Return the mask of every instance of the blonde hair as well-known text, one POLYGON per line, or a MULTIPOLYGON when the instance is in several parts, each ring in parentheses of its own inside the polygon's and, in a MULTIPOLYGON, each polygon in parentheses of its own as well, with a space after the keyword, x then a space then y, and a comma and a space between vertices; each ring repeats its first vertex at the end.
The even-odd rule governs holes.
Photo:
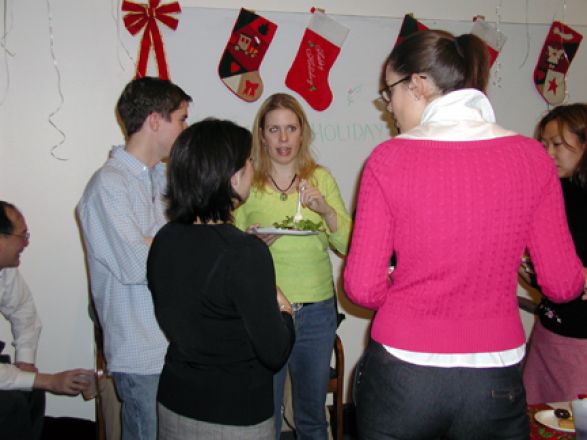
POLYGON ((310 179, 318 166, 311 152, 310 145, 313 138, 313 134, 306 115, 303 109, 299 103, 293 96, 283 93, 276 93, 267 98, 260 107, 256 115, 252 131, 253 135, 252 155, 254 168, 253 186, 259 190, 263 190, 270 178, 272 165, 265 146, 262 141, 262 133, 265 127, 265 120, 268 113, 274 110, 281 109, 291 110, 296 116, 300 125, 301 133, 301 144, 296 159, 296 167, 295 171, 300 179, 310 179))

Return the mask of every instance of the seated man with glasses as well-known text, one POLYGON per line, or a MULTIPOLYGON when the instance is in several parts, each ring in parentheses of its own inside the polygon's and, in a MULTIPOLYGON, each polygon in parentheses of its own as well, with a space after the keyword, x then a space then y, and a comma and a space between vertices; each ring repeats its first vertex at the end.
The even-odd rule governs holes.
POLYGON ((89 387, 92 371, 80 369, 66 371, 54 374, 39 373, 35 365, 36 352, 41 326, 30 291, 19 271, 20 255, 28 244, 30 236, 24 217, 14 205, 0 200, 0 312, 10 323, 15 351, 15 362, 11 364, 9 355, 1 353, 6 344, 0 340, 0 437, 8 439, 37 439, 41 437, 45 403, 44 390, 60 394, 76 395, 89 387))

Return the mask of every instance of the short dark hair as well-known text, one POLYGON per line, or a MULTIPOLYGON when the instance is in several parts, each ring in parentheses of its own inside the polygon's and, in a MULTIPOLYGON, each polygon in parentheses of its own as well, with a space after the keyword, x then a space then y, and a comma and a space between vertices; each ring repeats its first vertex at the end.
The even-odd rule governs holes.
POLYGON ((117 112, 124 129, 127 137, 131 136, 135 133, 140 130, 145 120, 151 113, 155 112, 161 114, 165 119, 170 120, 170 116, 172 112, 178 109, 183 102, 191 102, 192 98, 179 87, 168 80, 152 77, 143 77, 129 82, 124 89, 117 103, 117 112))
POLYGON ((12 204, 5 201, 0 201, 0 234, 12 234, 14 230, 14 225, 11 221, 6 212, 7 209, 12 209, 18 212, 18 209, 12 204))
POLYGON ((546 115, 542 117, 535 130, 535 138, 541 141, 546 126, 549 122, 556 121, 558 125, 558 130, 560 135, 564 142, 563 148, 574 149, 564 137, 562 129, 566 127, 568 131, 576 135, 583 146, 583 153, 575 171, 571 179, 577 181, 581 187, 587 188, 587 156, 586 152, 587 146, 587 104, 583 103, 573 103, 575 104, 561 105, 550 110, 546 115))
POLYGON ((393 49, 387 60, 385 66, 402 77, 418 73, 426 74, 432 79, 442 94, 465 88, 473 88, 485 93, 489 77, 489 53, 486 45, 478 36, 471 34, 464 34, 457 37, 448 32, 439 30, 423 30, 410 35, 393 49))
POLYGON ((179 135, 172 148, 169 161, 166 197, 168 203, 167 214, 169 220, 184 223, 192 223, 198 219, 202 222, 215 221, 231 221, 235 200, 241 200, 231 186, 231 177, 244 166, 251 153, 251 134, 249 130, 230 121, 214 119, 206 119, 190 126, 179 135))

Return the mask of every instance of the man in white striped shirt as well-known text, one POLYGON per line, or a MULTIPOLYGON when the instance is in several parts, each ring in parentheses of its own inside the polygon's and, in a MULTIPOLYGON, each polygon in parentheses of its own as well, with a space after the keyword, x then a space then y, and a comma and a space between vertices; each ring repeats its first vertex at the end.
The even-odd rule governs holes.
POLYGON ((167 157, 174 141, 187 125, 188 106, 192 99, 181 88, 167 80, 145 77, 130 82, 121 94, 117 106, 118 115, 127 136, 126 145, 113 147, 109 159, 91 178, 79 203, 77 209, 86 249, 92 295, 104 338, 104 349, 106 361, 122 403, 122 439, 156 440, 156 396, 158 382, 167 346, 167 342, 156 321, 151 295, 146 281, 146 261, 150 244, 155 234, 165 222, 163 196, 166 184, 165 165, 162 160, 167 157))

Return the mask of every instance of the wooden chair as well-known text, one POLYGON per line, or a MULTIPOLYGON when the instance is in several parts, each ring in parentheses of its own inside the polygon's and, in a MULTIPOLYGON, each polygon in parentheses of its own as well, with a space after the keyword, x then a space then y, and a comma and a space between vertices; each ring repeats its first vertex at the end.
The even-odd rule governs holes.
MULTIPOLYGON (((331 419, 331 429, 334 440, 342 440, 344 432, 343 426, 343 410, 344 388, 344 351, 341 339, 337 334, 335 338, 334 347, 334 366, 331 366, 330 373, 330 377, 328 387, 328 393, 332 393, 333 397, 333 416, 331 419)), ((345 314, 339 312, 337 303, 335 302, 337 329, 345 318, 345 314)))
POLYGON ((334 350, 335 362, 333 367, 331 367, 329 384, 328 385, 328 393, 333 393, 333 412, 334 416, 331 420, 331 427, 334 440, 343 440, 343 401, 344 379, 344 349, 340 337, 336 335, 334 346, 334 350))
POLYGON ((517 298, 519 308, 531 314, 536 314, 537 310, 538 304, 532 301, 531 299, 518 295, 517 298))
MULTIPOLYGON (((104 371, 106 367, 105 360, 103 354, 103 339, 101 330, 96 324, 94 327, 95 346, 96 366, 97 371, 101 370, 104 371)), ((106 440, 105 425, 103 414, 101 410, 101 395, 98 393, 95 400, 95 418, 97 426, 97 440, 106 440)))
MULTIPOLYGON (((96 440, 120 440, 121 436, 120 403, 117 398, 112 378, 104 375, 98 380, 97 387, 97 392, 95 403, 97 433, 96 440)), ((95 324, 96 364, 96 369, 106 371, 106 362, 103 354, 102 333, 99 327, 95 324)))

